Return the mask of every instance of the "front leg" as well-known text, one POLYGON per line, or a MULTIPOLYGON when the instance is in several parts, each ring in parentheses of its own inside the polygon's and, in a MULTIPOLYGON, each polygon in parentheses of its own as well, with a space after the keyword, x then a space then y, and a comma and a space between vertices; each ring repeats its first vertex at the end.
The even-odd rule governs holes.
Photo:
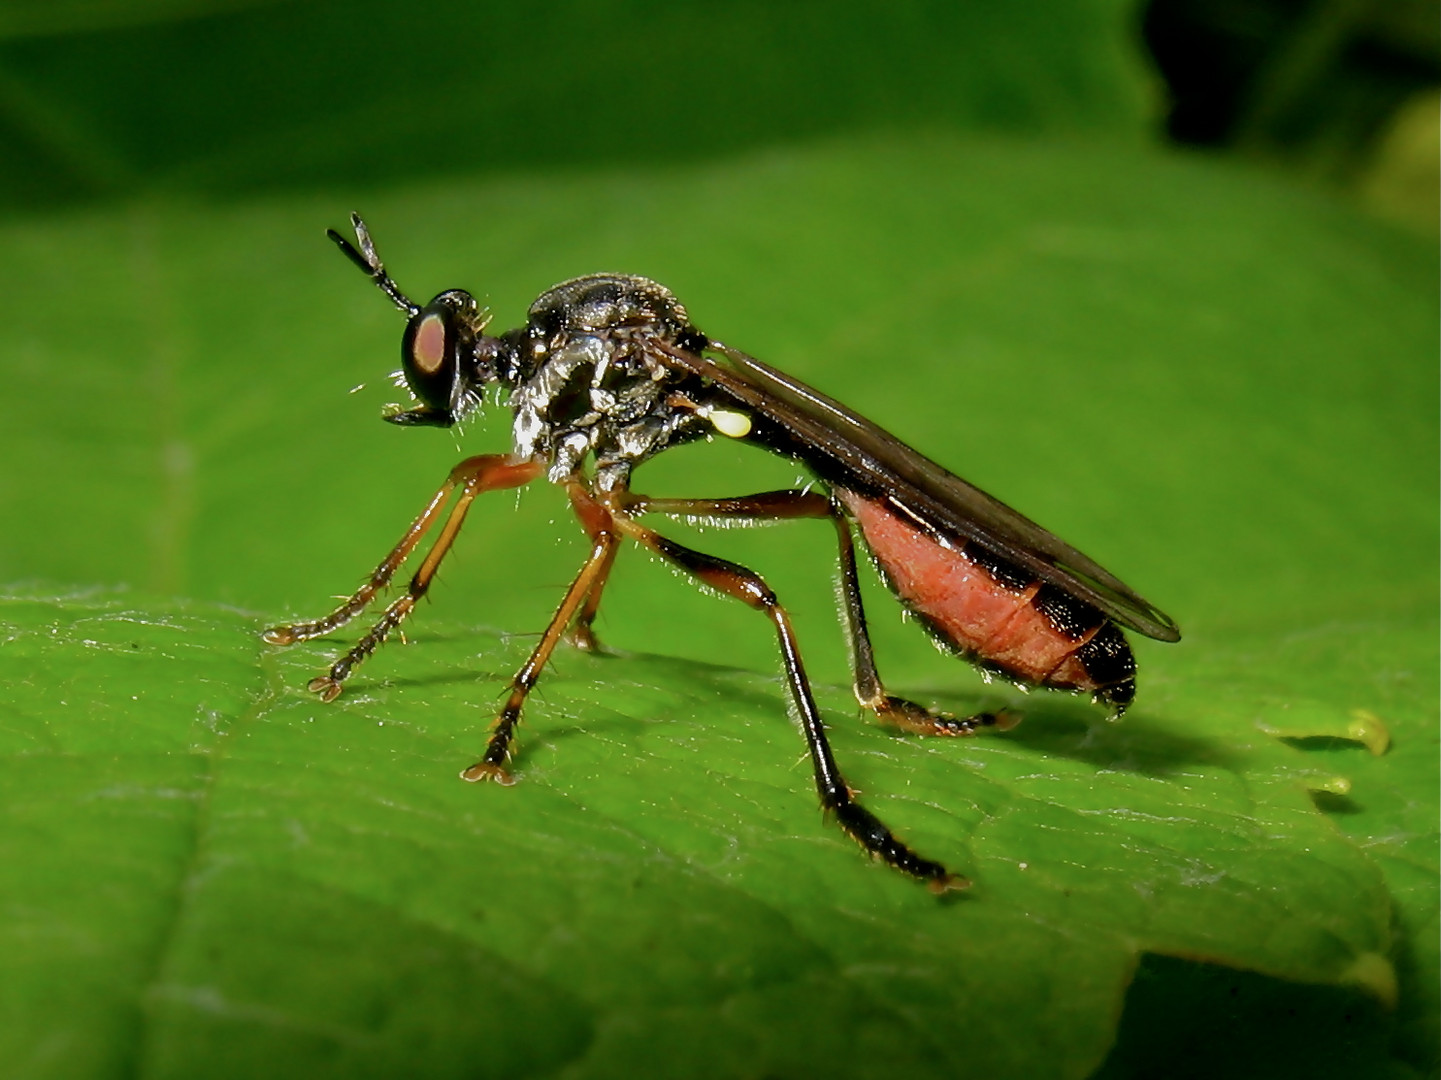
POLYGON ((516 462, 504 455, 483 455, 466 459, 452 469, 447 479, 400 540, 361 588, 326 617, 307 623, 277 626, 263 632, 266 643, 288 645, 327 634, 341 627, 365 609, 394 576, 438 518, 456 486, 463 488, 437 539, 410 582, 407 591, 388 606, 372 628, 348 652, 334 662, 326 674, 310 681, 307 688, 329 702, 339 695, 344 680, 385 641, 389 634, 409 615, 420 598, 425 595, 438 568, 462 526, 471 502, 480 492, 520 486, 542 475, 543 466, 534 462, 516 462))

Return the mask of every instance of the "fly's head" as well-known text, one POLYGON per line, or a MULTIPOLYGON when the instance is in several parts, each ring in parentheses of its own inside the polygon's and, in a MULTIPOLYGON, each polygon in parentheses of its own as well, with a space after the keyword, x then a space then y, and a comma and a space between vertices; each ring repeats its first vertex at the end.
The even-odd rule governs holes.
POLYGON ((331 229, 327 235, 409 317, 401 349, 403 383, 415 399, 416 407, 408 409, 393 405, 384 412, 384 419, 400 425, 452 426, 480 405, 484 388, 498 377, 501 341, 484 333, 490 315, 464 290, 444 290, 423 307, 412 302, 394 283, 379 260, 365 224, 358 214, 351 215, 359 248, 331 229))
POLYGON ((405 425, 452 426, 480 405, 484 387, 495 380, 499 341, 483 334, 489 316, 469 293, 461 290, 448 290, 437 295, 428 305, 412 312, 401 343, 402 371, 405 384, 418 404, 412 409, 393 408, 384 415, 389 422, 405 425))

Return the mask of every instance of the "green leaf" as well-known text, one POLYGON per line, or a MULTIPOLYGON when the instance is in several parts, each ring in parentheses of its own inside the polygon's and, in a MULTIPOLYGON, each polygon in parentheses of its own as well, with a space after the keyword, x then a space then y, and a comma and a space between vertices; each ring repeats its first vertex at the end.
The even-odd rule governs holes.
MULTIPOLYGON (((562 656, 533 709, 515 789, 464 785, 455 776, 481 746, 497 686, 529 643, 429 621, 413 648, 394 648, 332 708, 300 689, 329 651, 316 645, 281 652, 257 645, 255 621, 220 609, 76 596, 12 598, 1 608, 18 722, 6 726, 5 760, 11 905, 4 951, 14 965, 10 1059, 31 1064, 68 1045, 67 1065, 185 1075, 198 1060, 241 1076, 282 1060, 297 1072, 517 1075, 568 1066, 608 1076, 657 1054, 679 1073, 919 1071, 924 1074, 1077 1075, 1103 1055, 1125 983, 1142 950, 1202 958, 1301 981, 1355 983, 1389 994, 1390 904, 1378 865, 1309 804, 1305 753, 1225 724, 1196 731, 1146 716, 1112 726, 1065 702, 1044 702, 1011 737, 963 742, 899 739, 866 726, 836 722, 835 746, 867 801, 920 847, 974 876, 974 893, 947 904, 859 856, 811 810, 811 788, 774 682, 738 671, 650 656, 562 656)), ((828 691, 823 703, 839 722, 845 695, 828 691)))

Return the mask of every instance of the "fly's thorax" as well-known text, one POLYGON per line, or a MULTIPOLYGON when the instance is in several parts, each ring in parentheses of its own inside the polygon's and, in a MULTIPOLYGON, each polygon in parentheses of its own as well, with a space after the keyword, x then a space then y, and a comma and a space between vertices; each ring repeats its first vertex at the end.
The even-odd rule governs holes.
POLYGON ((621 329, 646 330, 665 340, 685 344, 688 336, 699 336, 690 322, 685 308, 667 288, 649 279, 633 275, 597 274, 568 280, 552 287, 535 300, 528 311, 528 323, 531 330, 551 339, 592 332, 603 332, 621 329))
POLYGON ((525 459, 548 461, 550 479, 559 482, 575 474, 587 455, 595 455, 598 473, 628 474, 629 468, 686 436, 696 417, 670 404, 675 392, 686 379, 656 353, 663 348, 701 350, 708 340, 692 326, 684 306, 666 288, 644 277, 601 273, 563 282, 541 295, 530 307, 527 326, 516 342, 516 362, 512 395, 514 454, 525 459))
POLYGON ((666 360, 665 351, 702 352, 710 341, 691 324, 685 308, 668 289, 644 277, 601 273, 571 280, 551 288, 532 304, 526 328, 513 338, 514 372, 510 402, 513 413, 513 452, 524 459, 548 461, 550 478, 558 483, 576 474, 588 454, 595 457, 597 476, 625 477, 635 465, 669 447, 711 430, 699 400, 703 397, 698 381, 666 360))
MULTIPOLYGON (((527 373, 518 380, 510 396, 513 418, 513 453, 524 459, 549 461, 549 477, 558 483, 575 474, 586 456, 594 453, 598 466, 622 465, 627 469, 686 436, 690 427, 700 425, 694 411, 673 404, 690 377, 662 362, 656 350, 678 345, 676 327, 669 322, 577 327, 599 321, 594 291, 585 289, 578 310, 562 309, 555 319, 569 328, 552 332, 544 326, 529 326, 521 347, 525 356, 520 369, 527 373)), ((634 306, 616 301, 610 307, 617 318, 635 311, 634 306)))

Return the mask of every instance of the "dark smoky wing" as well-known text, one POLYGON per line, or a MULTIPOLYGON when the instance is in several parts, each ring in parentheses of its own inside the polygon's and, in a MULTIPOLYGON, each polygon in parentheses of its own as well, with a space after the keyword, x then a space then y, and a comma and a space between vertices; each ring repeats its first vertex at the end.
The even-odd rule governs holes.
POLYGON ((1181 639, 1176 624, 1099 564, 1015 510, 928 459, 892 435, 826 395, 736 349, 712 340, 708 348, 723 358, 722 362, 656 341, 661 361, 705 378, 742 405, 773 422, 794 438, 797 453, 823 476, 882 498, 897 512, 931 534, 974 542, 1091 604, 1123 626, 1164 642, 1181 639))

